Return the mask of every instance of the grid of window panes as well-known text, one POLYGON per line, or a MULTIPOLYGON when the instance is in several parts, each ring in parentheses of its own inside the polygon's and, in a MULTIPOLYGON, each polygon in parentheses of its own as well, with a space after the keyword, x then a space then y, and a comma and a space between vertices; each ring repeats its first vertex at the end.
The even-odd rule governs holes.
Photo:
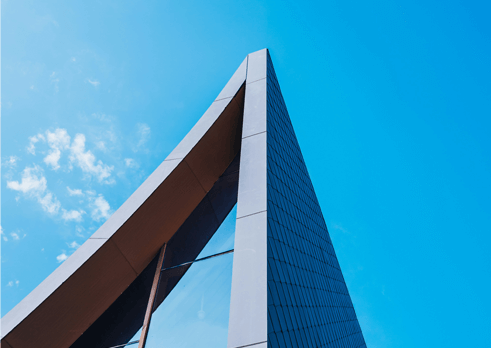
POLYGON ((268 53, 267 119, 268 125, 268 303, 268 347, 366 347, 362 333, 345 283, 309 176, 284 102, 270 58, 268 53))

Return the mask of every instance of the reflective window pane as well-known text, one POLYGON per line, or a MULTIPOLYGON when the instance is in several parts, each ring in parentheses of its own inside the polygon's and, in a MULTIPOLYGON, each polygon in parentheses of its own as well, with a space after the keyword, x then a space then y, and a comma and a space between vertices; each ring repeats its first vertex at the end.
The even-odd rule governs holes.
POLYGON ((234 248, 235 232, 236 215, 236 211, 237 205, 235 205, 213 236, 200 253, 197 258, 197 259, 212 255, 229 250, 234 248))
POLYGON ((146 348, 173 347, 208 348, 226 347, 227 341, 230 301, 233 253, 229 253, 175 269, 163 271, 157 297, 161 299, 173 284, 173 279, 183 276, 153 313, 149 329, 146 348))

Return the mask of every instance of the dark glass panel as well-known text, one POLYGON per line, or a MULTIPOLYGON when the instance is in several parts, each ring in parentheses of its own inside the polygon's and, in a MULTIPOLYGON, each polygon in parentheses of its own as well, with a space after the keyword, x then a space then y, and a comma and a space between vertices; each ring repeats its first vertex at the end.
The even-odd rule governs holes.
POLYGON ((236 215, 237 206, 235 205, 213 236, 200 253, 197 258, 198 259, 230 250, 234 248, 236 215))

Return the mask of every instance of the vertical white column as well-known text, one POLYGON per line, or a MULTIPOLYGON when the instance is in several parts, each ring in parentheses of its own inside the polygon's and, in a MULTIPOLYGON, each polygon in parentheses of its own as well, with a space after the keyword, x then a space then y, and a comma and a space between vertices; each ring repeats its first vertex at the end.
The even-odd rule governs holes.
POLYGON ((238 199, 231 298, 228 341, 228 348, 237 348, 247 346, 258 348, 266 347, 267 341, 267 189, 267 50, 265 49, 248 55, 243 127, 239 179, 238 199))

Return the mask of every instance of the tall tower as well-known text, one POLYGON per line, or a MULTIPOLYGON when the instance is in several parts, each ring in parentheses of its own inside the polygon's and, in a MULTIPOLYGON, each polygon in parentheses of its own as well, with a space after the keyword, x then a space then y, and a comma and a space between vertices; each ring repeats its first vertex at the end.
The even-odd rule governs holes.
MULTIPOLYGON (((148 335, 158 335, 158 328, 150 326, 160 308, 173 300, 172 293, 177 291, 185 276, 203 277, 198 286, 206 281, 206 272, 192 272, 194 265, 203 260, 229 257, 232 273, 228 280, 229 292, 221 296, 227 304, 226 346, 230 348, 323 347, 365 347, 363 336, 310 178, 284 102, 268 50, 264 49, 248 55, 223 90, 195 126, 155 171, 89 240, 30 294, 2 319, 2 348, 39 347, 122 347, 132 345, 154 347, 154 341, 146 341, 148 335), (234 249, 201 258, 198 257, 225 219, 237 203, 234 249)), ((199 319, 206 317, 204 292, 200 299, 199 319)))

